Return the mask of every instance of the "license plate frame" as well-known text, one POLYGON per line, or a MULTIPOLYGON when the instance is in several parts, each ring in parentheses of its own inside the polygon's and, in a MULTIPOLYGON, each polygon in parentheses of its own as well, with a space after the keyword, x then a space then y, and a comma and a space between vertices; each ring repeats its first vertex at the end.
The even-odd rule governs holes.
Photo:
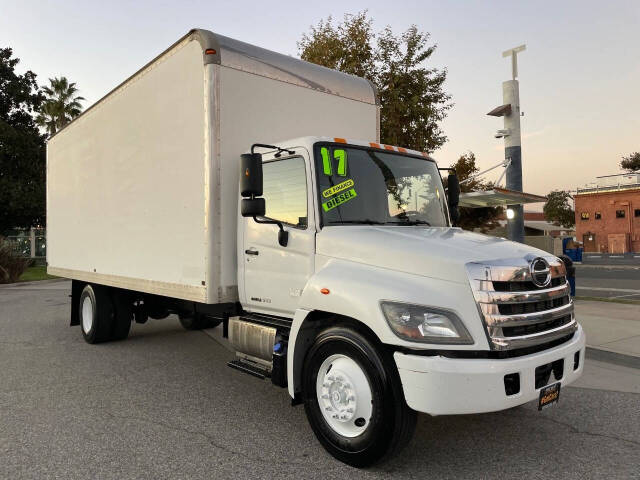
POLYGON ((558 403, 560 395, 561 386, 561 382, 557 382, 543 387, 540 391, 538 406, 538 410, 540 411, 553 405, 558 403))

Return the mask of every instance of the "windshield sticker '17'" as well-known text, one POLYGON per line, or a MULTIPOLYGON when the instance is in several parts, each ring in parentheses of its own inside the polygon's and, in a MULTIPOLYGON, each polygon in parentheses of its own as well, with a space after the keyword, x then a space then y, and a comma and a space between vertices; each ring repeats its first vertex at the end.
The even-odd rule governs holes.
POLYGON ((351 189, 338 195, 323 203, 322 206, 325 212, 327 212, 351 200, 357 196, 355 189, 351 188, 351 189))
POLYGON ((352 179, 347 180, 329 188, 323 191, 322 194, 326 199, 334 195, 350 188, 354 186, 354 183, 352 179))

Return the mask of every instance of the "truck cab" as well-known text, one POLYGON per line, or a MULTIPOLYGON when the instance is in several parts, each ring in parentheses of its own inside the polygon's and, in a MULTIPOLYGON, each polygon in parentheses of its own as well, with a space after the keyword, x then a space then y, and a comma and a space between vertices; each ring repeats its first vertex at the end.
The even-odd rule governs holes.
MULTIPOLYGON (((338 458, 355 465, 363 465, 403 443, 407 429, 416 411, 437 415, 479 413, 506 409, 537 399, 543 407, 542 396, 557 400, 560 387, 573 382, 583 371, 585 336, 574 316, 564 265, 557 257, 525 245, 461 230, 451 224, 457 204, 456 192, 447 192, 436 162, 426 154, 405 148, 340 138, 304 137, 262 149, 263 154, 248 154, 241 167, 238 237, 238 281, 240 298, 247 323, 276 317, 289 322, 285 342, 275 343, 276 348, 287 348, 286 386, 294 401, 304 402, 311 425, 325 447, 338 458), (364 432, 385 427, 390 430, 383 447, 361 443, 364 432)), ((242 343, 235 332, 231 341, 241 348, 242 343)), ((257 359, 240 353, 243 363, 257 359)), ((451 175, 450 188, 456 189, 451 175)))

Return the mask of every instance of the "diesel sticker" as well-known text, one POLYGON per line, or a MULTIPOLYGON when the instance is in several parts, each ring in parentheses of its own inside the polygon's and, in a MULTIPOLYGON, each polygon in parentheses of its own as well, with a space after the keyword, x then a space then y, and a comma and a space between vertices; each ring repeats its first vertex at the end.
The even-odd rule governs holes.
POLYGON ((354 186, 354 183, 352 179, 349 179, 336 185, 330 188, 323 191, 322 194, 326 199, 334 195, 350 188, 354 186))
POLYGON ((356 190, 352 188, 345 192, 341 193, 321 205, 326 213, 327 212, 351 200, 357 196, 356 190))

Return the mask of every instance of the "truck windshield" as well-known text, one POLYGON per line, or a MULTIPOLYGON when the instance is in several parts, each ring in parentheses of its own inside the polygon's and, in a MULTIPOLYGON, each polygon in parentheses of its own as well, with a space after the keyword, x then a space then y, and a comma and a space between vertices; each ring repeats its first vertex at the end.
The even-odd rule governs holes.
POLYGON ((389 153, 375 149, 329 144, 317 144, 315 148, 315 158, 322 225, 327 226, 345 224, 405 225, 448 226, 446 199, 439 172, 435 163, 430 160, 402 154, 389 153))

